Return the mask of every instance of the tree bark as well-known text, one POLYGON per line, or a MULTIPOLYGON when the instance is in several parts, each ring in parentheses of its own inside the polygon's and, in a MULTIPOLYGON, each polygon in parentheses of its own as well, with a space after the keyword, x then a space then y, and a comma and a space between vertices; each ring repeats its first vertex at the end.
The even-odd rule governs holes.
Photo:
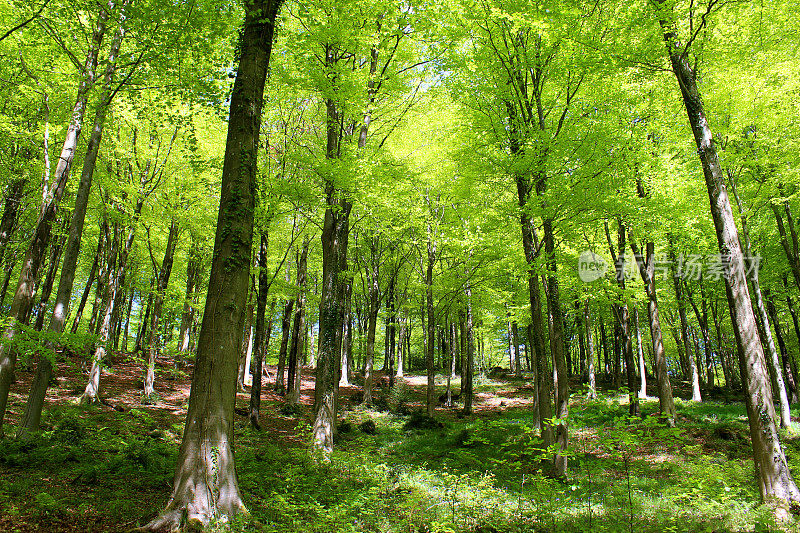
POLYGON ((739 355, 740 367, 746 390, 746 400, 755 467, 762 499, 769 502, 774 500, 783 507, 787 501, 800 501, 800 492, 792 477, 780 442, 771 390, 769 386, 764 354, 755 325, 755 320, 745 275, 745 266, 738 233, 724 181, 711 129, 707 119, 695 76, 686 56, 681 53, 683 46, 678 42, 676 32, 664 6, 664 0, 656 0, 668 55, 681 92, 695 140, 709 196, 711 210, 721 255, 728 259, 724 278, 731 319, 739 355))
POLYGON ((555 443, 559 446, 554 461, 554 475, 561 478, 565 477, 567 468, 569 395, 569 381, 567 373, 567 364, 564 349, 563 316, 561 308, 558 279, 556 272, 555 245, 555 238, 552 219, 545 218, 543 227, 545 252, 547 256, 547 299, 553 324, 550 344, 557 380, 555 416, 559 421, 556 427, 555 443))
POLYGON ((594 341, 592 333, 592 320, 588 298, 586 299, 584 305, 584 324, 587 348, 588 378, 588 390, 587 397, 590 399, 597 399, 596 388, 596 384, 595 365, 594 361, 595 357, 594 352, 594 341))
MULTIPOLYGON (((89 47, 77 93, 76 101, 71 114, 71 118, 53 178, 53 182, 45 184, 45 192, 31 242, 25 256, 9 314, 12 321, 3 334, 7 342, 14 339, 19 324, 27 324, 33 304, 35 284, 51 238, 52 228, 57 209, 65 190, 81 131, 89 92, 94 81, 99 52, 105 32, 108 15, 114 8, 114 0, 111 0, 108 5, 100 8, 97 21, 89 47)), ((11 383, 13 380, 17 354, 10 344, 3 344, 0 348, 0 436, 3 431, 3 422, 11 383)))
POLYGON ((646 244, 646 255, 644 259, 635 244, 634 238, 630 240, 644 285, 646 295, 648 299, 648 317, 653 349, 653 356, 655 364, 657 386, 659 397, 659 405, 661 414, 667 418, 667 423, 672 427, 676 421, 676 413, 670 380, 665 357, 655 281, 654 243, 651 241, 646 244))
MULTIPOLYGON (((260 244, 258 256, 258 292, 256 310, 256 319, 254 339, 254 349, 253 380, 251 388, 249 407, 249 419, 253 427, 260 431, 261 427, 259 423, 262 380, 262 366, 266 352, 264 338, 266 306, 269 288, 268 261, 268 234, 265 230, 260 232, 260 244)), ((273 297, 270 312, 270 322, 274 312, 275 302, 273 297)))
POLYGON ((678 272, 677 265, 677 258, 674 249, 674 243, 670 235, 669 248, 669 260, 671 265, 671 269, 675 294, 680 322, 680 335, 690 375, 692 387, 692 396, 691 400, 698 402, 702 400, 700 388, 700 384, 699 373, 691 345, 686 309, 686 304, 683 292, 681 273, 678 272))
POLYGON ((425 281, 427 331, 425 333, 427 337, 426 356, 427 391, 426 398, 426 406, 428 416, 432 417, 435 413, 436 402, 434 357, 435 353, 435 321, 433 295, 433 270, 436 259, 436 246, 432 239, 430 223, 428 229, 427 254, 425 281))
POLYGON ((183 439, 178 455, 172 495, 164 511, 144 528, 154 531, 162 530, 177 531, 185 521, 205 528, 214 518, 224 517, 230 520, 238 513, 246 510, 240 495, 233 456, 234 434, 233 427, 238 353, 244 324, 250 269, 257 171, 257 156, 264 88, 273 40, 275 19, 282 0, 255 0, 245 4, 245 21, 240 42, 239 62, 232 94, 225 156, 223 166, 220 204, 206 306, 197 346, 197 353, 183 439))
POLYGON ((462 397, 464 404, 464 414, 471 414, 473 410, 474 396, 474 374, 475 352, 474 323, 472 309, 472 293, 471 288, 468 284, 465 290, 466 318, 466 329, 465 333, 466 341, 466 350, 464 368, 462 376, 462 397))
MULTIPOLYGON (((194 319, 195 309, 195 294, 200 275, 200 257, 199 242, 197 236, 193 234, 190 248, 187 259, 187 277, 186 290, 180 327, 178 351, 184 353, 188 353, 189 349, 191 326, 194 319)), ((265 269, 266 264, 260 266, 265 269)), ((262 233, 262 239, 266 238, 262 233)))
MULTIPOLYGON (((336 385, 338 381, 337 370, 341 363, 342 335, 345 278, 347 269, 347 249, 349 237, 349 215, 353 205, 345 190, 341 190, 330 176, 325 182, 326 208, 321 239, 323 254, 323 274, 319 316, 319 332, 320 346, 316 371, 314 418, 312 433, 312 446, 327 459, 333 449, 333 437, 336 418, 336 385)), ((326 158, 330 160, 340 159, 341 154, 340 140, 341 134, 341 111, 336 100, 331 96, 325 99, 326 107, 326 158)), ((325 46, 325 66, 332 71, 339 58, 339 49, 331 44, 325 46)), ((338 84, 335 74, 331 74, 330 84, 336 92, 338 84)))
POLYGON ((173 217, 170 225, 164 257, 159 270, 150 321, 150 333, 148 345, 148 362, 144 380, 144 400, 150 402, 154 393, 155 362, 159 346, 159 340, 158 336, 161 316, 165 294, 171 274, 177 242, 178 226, 177 220, 173 217))
POLYGON ((294 315, 292 339, 289 355, 288 384, 288 401, 295 404, 299 402, 303 363, 302 358, 302 343, 305 330, 305 301, 306 279, 306 268, 309 244, 307 237, 297 260, 297 279, 296 283, 298 291, 294 308, 294 315))

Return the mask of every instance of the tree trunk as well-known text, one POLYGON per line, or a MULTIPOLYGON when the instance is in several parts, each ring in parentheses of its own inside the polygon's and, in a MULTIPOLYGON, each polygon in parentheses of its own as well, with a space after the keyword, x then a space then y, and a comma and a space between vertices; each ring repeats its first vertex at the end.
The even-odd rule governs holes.
POLYGON ((71 329, 71 333, 74 334, 77 332, 82 314, 97 275, 99 261, 103 252, 103 247, 104 241, 102 233, 98 239, 98 244, 94 258, 81 299, 75 313, 75 317, 71 329))
POLYGON ((644 259, 635 244, 634 239, 630 239, 632 247, 644 285, 646 295, 648 299, 648 317, 653 349, 653 356, 655 364, 656 378, 659 397, 659 405, 661 414, 667 418, 667 423, 672 427, 676 421, 676 413, 670 380, 665 357, 655 282, 655 269, 654 246, 653 241, 646 243, 646 255, 644 259))
MULTIPOLYGON (((624 296, 625 290, 626 227, 621 219, 618 219, 618 255, 615 253, 608 229, 608 223, 604 224, 609 247, 617 269, 616 280, 621 292, 621 301, 616 306, 620 337, 620 348, 624 358, 629 399, 629 415, 634 416, 639 416, 640 410, 638 391, 636 384, 635 365, 633 358, 633 352, 629 310, 627 302, 624 296)), ((633 250, 633 237, 630 238, 633 250)))
POLYGON ((372 392, 374 380, 374 349, 378 316, 380 304, 380 298, 378 272, 375 264, 367 266, 367 281, 368 285, 367 304, 367 327, 365 375, 364 386, 363 403, 369 406, 372 402, 372 392))
POLYGON ((294 315, 292 339, 289 355, 289 367, 287 384, 289 392, 287 402, 296 404, 299 402, 303 363, 302 358, 302 342, 305 331, 305 300, 306 278, 306 268, 309 245, 309 241, 307 237, 297 260, 297 286, 298 292, 294 309, 294 315))
MULTIPOLYGON (((188 353, 191 327, 195 312, 195 295, 200 273, 200 256, 199 243, 197 236, 193 234, 190 248, 187 259, 187 280, 183 311, 181 319, 179 338, 178 351, 182 353, 188 353)), ((266 263, 264 263, 260 268, 266 268, 266 263)), ((266 238, 262 232, 262 240, 266 238)))
POLYGON ((584 304, 584 323, 587 348, 588 376, 588 399, 596 399, 596 380, 594 358, 594 341, 592 333, 592 322, 589 304, 589 300, 587 299, 584 304))
POLYGON ((671 269, 680 323, 680 335, 690 375, 692 387, 692 396, 691 400, 697 402, 702 401, 700 387, 699 373, 689 337, 689 330, 686 309, 686 304, 683 293, 681 273, 677 271, 677 258, 674 249, 674 243, 670 235, 669 248, 669 260, 671 265, 671 269))
POLYGON ((472 295, 471 288, 468 284, 465 289, 466 311, 466 351, 464 369, 462 377, 462 397, 464 404, 464 414, 471 414, 473 410, 474 394, 474 390, 473 386, 474 378, 475 349, 474 326, 472 308, 472 295))
POLYGON ((144 380, 144 400, 148 402, 152 400, 154 392, 155 362, 159 346, 158 334, 165 293, 168 285, 174 260, 174 256, 177 242, 178 226, 177 220, 173 217, 170 225, 164 257, 159 270, 150 321, 150 333, 148 345, 148 362, 144 380))
POLYGON ((0 260, 6 261, 6 252, 8 243, 13 233, 17 226, 18 218, 23 198, 25 187, 28 181, 26 178, 14 178, 6 188, 3 214, 0 220, 0 260))
MULTIPOLYGON (((254 339, 254 348, 253 379, 250 393, 249 412, 249 419, 253 427, 260 431, 261 427, 259 422, 261 397, 263 361, 266 353, 264 338, 266 305, 269 287, 268 263, 268 234, 265 230, 260 235, 260 244, 258 256, 258 292, 256 310, 256 319, 254 339)), ((274 313, 275 301, 273 297, 270 312, 270 322, 274 313)), ((189 292, 187 280, 187 302, 189 292)), ((184 307, 184 316, 186 313, 186 307, 184 307)))
POLYGON ((639 397, 643 399, 647 399, 647 387, 646 374, 647 370, 646 365, 643 347, 642 336, 639 321, 638 306, 633 307, 634 324, 637 342, 637 349, 640 373, 640 380, 639 397))
POLYGON ((116 263, 120 258, 119 248, 120 242, 120 235, 119 224, 115 223, 112 236, 107 234, 111 230, 104 224, 107 233, 106 240, 108 247, 106 263, 106 272, 101 278, 99 283, 105 287, 102 293, 104 295, 98 316, 99 336, 92 359, 92 362, 86 387, 80 399, 81 405, 99 402, 100 379, 103 361, 107 352, 114 306, 116 298, 118 268, 116 263))
POLYGON ((240 42, 239 63, 231 99, 228 134, 223 168, 220 205, 206 306, 201 327, 184 434, 178 456, 172 494, 165 510, 145 528, 154 531, 162 530, 177 531, 184 520, 190 524, 205 527, 215 518, 222 517, 229 520, 245 508, 240 495, 233 456, 234 434, 233 428, 238 350, 241 342, 249 279, 257 171, 257 156, 264 88, 273 39, 275 19, 282 0, 256 0, 245 4, 245 21, 240 42))
POLYGON ((435 349, 435 321, 433 295, 433 270, 436 257, 436 247, 432 240, 430 224, 428 230, 427 253, 426 273, 425 277, 426 297, 426 310, 427 330, 425 333, 427 337, 426 356, 427 389, 426 400, 427 415, 432 417, 435 413, 436 402, 435 385, 434 353, 435 349))
POLYGON ((554 476, 562 478, 566 476, 567 463, 568 437, 569 387, 566 358, 564 352, 563 316, 560 302, 559 285, 556 272, 555 245, 555 239, 552 219, 544 218, 544 243, 547 260, 548 277, 547 282, 547 299, 553 324, 550 345, 557 378, 556 403, 555 416, 559 421, 555 437, 558 448, 554 462, 554 476))
POLYGON ((279 353, 276 377, 275 389, 279 394, 284 394, 287 389, 285 371, 291 331, 291 320, 295 301, 291 299, 286 301, 283 314, 282 323, 282 335, 279 353))
MULTIPOLYGON (((326 208, 321 239, 323 254, 323 274, 319 316, 319 332, 320 346, 317 360, 312 444, 326 459, 333 450, 333 437, 336 418, 336 386, 338 382, 337 370, 341 363, 343 313, 344 309, 345 277, 347 269, 347 249, 349 237, 349 215, 353 205, 347 193, 336 185, 332 179, 326 179, 325 189, 326 197, 326 208)), ((339 159, 341 155, 340 139, 342 123, 337 101, 329 96, 326 101, 326 159, 331 160, 339 159)), ((338 60, 339 49, 332 45, 326 45, 325 56, 326 67, 332 70, 338 60)), ((332 87, 337 88, 338 82, 335 76, 330 81, 332 87)))
MULTIPOLYGON (((787 347, 785 342, 782 328, 780 324, 777 310, 769 291, 765 291, 766 301, 766 306, 774 328, 781 356, 780 362, 773 361, 776 377, 779 377, 785 384, 784 394, 787 396, 786 403, 796 403, 798 399, 796 379, 790 364, 787 347), (781 368, 781 361, 784 368, 781 368)), ((783 408, 783 402, 784 398, 782 396, 781 401, 782 414, 781 412, 782 427, 788 426, 791 421, 791 415, 790 410, 784 413, 783 408), (784 414, 788 416, 784 425, 784 414)), ((779 381, 779 390, 781 384, 779 381)))
MULTIPOLYGON (((10 341, 16 336, 18 325, 27 324, 33 304, 35 283, 51 238, 52 226, 59 204, 64 193, 81 131, 89 92, 94 81, 99 52, 105 32, 108 15, 114 8, 114 0, 110 0, 107 6, 100 8, 96 25, 83 68, 83 75, 78 87, 76 101, 71 114, 71 118, 53 178, 53 183, 46 183, 39 216, 34 230, 32 239, 25 256, 9 314, 12 321, 3 333, 6 340, 10 341)), ((3 431, 3 423, 10 387, 13 380, 17 354, 10 344, 4 343, 0 348, 0 436, 3 431)))
MULTIPOLYGON (((774 500, 783 506, 788 501, 800 501, 800 492, 792 477, 780 442, 772 396, 768 381, 764 355, 755 325, 755 320, 746 280, 744 260, 737 230, 711 131, 696 82, 695 73, 682 53, 683 47, 677 40, 676 31, 667 16, 661 16, 660 21, 673 71, 677 78, 696 143, 709 195, 711 210, 721 255, 729 259, 724 277, 732 324, 739 355, 741 372, 746 391, 746 400, 755 467, 762 499, 768 502, 774 500)), ((663 6, 663 0, 657 0, 657 6, 663 6)))
POLYGON ((343 322, 344 332, 340 377, 339 386, 350 386, 352 379, 352 354, 353 324, 352 301, 352 283, 349 279, 345 289, 345 317, 343 322))

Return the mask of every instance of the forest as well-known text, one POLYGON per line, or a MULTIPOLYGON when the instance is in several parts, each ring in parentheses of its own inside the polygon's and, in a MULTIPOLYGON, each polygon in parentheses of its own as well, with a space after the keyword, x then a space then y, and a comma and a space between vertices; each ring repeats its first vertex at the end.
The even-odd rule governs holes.
POLYGON ((800 9, 787 0, 0 0, 0 532, 348 532, 415 533, 800 531, 800 323, 800 120, 800 9))

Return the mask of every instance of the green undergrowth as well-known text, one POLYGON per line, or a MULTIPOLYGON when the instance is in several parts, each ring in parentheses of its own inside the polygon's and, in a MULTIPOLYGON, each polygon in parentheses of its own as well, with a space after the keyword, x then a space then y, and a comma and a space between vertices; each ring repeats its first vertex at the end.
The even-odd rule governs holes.
MULTIPOLYGON (((329 462, 315 460, 304 447, 288 447, 269 431, 257 432, 237 417, 236 457, 239 484, 251 515, 212 529, 237 531, 429 533, 464 532, 738 532, 792 530, 792 526, 777 527, 768 508, 759 505, 743 405, 678 402, 679 428, 666 428, 656 416, 657 402, 642 402, 642 417, 630 418, 624 396, 605 396, 590 402, 575 395, 570 412, 571 442, 568 479, 549 478, 542 442, 529 408, 518 408, 460 418, 452 411, 440 414, 437 424, 424 425, 424 417, 394 414, 406 400, 406 391, 399 391, 387 400, 391 412, 359 407, 344 412, 336 449, 329 462)), ((53 410, 44 421, 45 430, 27 440, 0 440, 0 524, 36 524, 43 531, 74 522, 76 531, 125 531, 151 518, 164 504, 169 493, 181 424, 168 427, 147 408, 120 413, 71 407, 53 410)), ((791 428, 784 435, 791 467, 800 467, 800 442, 791 428)), ((308 421, 300 421, 301 440, 308 442, 308 421)))

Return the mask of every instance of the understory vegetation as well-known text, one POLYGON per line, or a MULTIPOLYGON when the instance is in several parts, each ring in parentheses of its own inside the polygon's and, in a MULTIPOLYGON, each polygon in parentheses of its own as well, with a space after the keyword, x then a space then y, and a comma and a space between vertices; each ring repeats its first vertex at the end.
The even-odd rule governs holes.
MULTIPOLYGON (((530 401, 531 387, 524 379, 476 379, 476 393, 482 400, 473 416, 464 417, 457 409, 441 412, 436 424, 427 424, 420 403, 424 391, 403 381, 382 396, 385 411, 352 404, 341 413, 335 451, 328 462, 318 463, 308 448, 309 408, 301 405, 296 415, 281 415, 282 400, 272 396, 263 409, 281 424, 258 432, 240 415, 235 422, 237 471, 250 513, 223 527, 232 531, 432 533, 463 532, 666 532, 774 531, 780 529, 769 506, 758 505, 744 404, 724 398, 697 403, 677 400, 679 428, 667 428, 658 421, 656 400, 642 402, 642 417, 630 418, 625 391, 601 390, 597 400, 587 400, 576 394, 572 403, 573 440, 569 452, 572 465, 568 479, 557 480, 542 473, 542 442, 528 406, 513 403, 530 401)), ((38 440, 3 440, 4 453, 0 459, 0 531, 129 531, 165 503, 166 490, 171 483, 182 424, 173 413, 181 404, 172 405, 81 408, 67 403, 49 410, 38 440)), ((800 435, 789 429, 784 440, 793 468, 800 467, 800 435)), ((173 382, 178 389, 185 385, 185 379, 173 382)))

